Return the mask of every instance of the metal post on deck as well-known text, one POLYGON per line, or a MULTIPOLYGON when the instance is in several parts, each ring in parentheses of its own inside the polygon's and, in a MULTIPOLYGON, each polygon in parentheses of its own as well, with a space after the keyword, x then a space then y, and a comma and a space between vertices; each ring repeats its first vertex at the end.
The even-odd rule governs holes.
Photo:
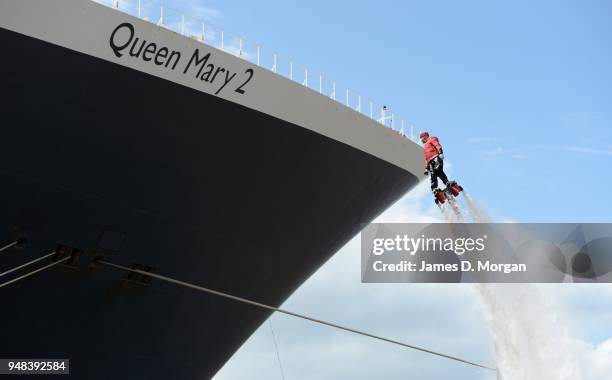
POLYGON ((308 70, 309 69, 305 68, 305 75, 304 79, 305 77, 303 84, 304 86, 308 87, 308 70))
POLYGON ((224 50, 224 33, 225 32, 221 31, 221 50, 224 50))
POLYGON ((242 57, 243 53, 243 40, 241 37, 239 40, 239 56, 242 57))
POLYGON ((293 62, 291 61, 289 61, 289 68, 290 74, 289 72, 289 77, 292 81, 293 77, 293 62))
POLYGON ((164 26, 164 8, 162 5, 160 8, 160 18, 158 24, 160 26, 164 26))
POLYGON ((260 48, 259 44, 256 48, 257 54, 256 52, 257 56, 257 65, 260 66, 260 48))
POLYGON ((273 54, 273 64, 272 71, 276 73, 277 71, 277 55, 275 54, 273 54))
POLYGON ((323 91, 323 82, 322 75, 320 75, 319 78, 319 91, 321 95, 323 91))

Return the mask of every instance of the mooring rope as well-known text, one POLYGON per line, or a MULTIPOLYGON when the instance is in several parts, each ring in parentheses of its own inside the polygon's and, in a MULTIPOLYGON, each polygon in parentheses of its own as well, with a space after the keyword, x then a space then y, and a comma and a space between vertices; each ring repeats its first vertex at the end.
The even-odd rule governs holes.
MULTIPOLYGON (((32 271, 18 277, 14 279, 8 281, 4 283, 0 284, 0 288, 11 284, 40 272, 62 263, 71 258, 68 256, 41 267, 36 269, 32 271)), ((9 271, 7 272, 12 272, 17 269, 12 269, 14 270, 9 271)), ((38 261, 42 259, 42 258, 35 260, 38 261)), ((8 273, 6 272, 1 275, 8 273)), ((45 256, 48 257, 49 255, 45 256)))
POLYGON ((268 310, 277 312, 335 328, 371 338, 427 353, 466 364, 489 370, 496 371, 496 369, 482 364, 457 357, 438 352, 380 336, 336 324, 304 315, 275 307, 219 291, 200 286, 157 274, 127 267, 109 262, 98 258, 94 263, 107 266, 126 271, 130 271, 195 290, 215 295, 268 310))
POLYGON ((283 367, 281 361, 278 347, 275 333, 272 324, 272 318, 271 316, 268 320, 269 325, 274 345, 277 359, 279 366, 281 374, 283 380, 285 380, 285 377, 283 367))
POLYGON ((45 259, 56 254, 55 250, 48 254, 28 262, 11 269, 0 274, 0 277, 2 277, 9 274, 19 270, 23 268, 45 259))
POLYGON ((16 240, 16 241, 10 243, 2 247, 0 247, 0 253, 11 248, 12 247, 16 246, 16 245, 20 244, 20 240, 16 240))

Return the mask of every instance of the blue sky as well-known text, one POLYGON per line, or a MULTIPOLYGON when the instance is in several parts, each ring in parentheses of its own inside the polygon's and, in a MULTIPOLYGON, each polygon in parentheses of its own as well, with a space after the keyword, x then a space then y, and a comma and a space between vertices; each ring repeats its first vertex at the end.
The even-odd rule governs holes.
MULTIPOLYGON (((343 84, 396 111, 417 128, 438 136, 444 145, 450 172, 496 219, 526 222, 611 222, 612 207, 607 199, 611 187, 612 139, 612 1, 388 1, 305 1, 167 0, 163 3, 189 12, 229 32, 243 36, 343 84)), ((549 342, 547 347, 533 346, 522 359, 527 369, 530 360, 551 363, 550 368, 563 368, 565 379, 596 379, 612 371, 612 287, 608 285, 577 286, 567 285, 498 289, 499 307, 509 315, 493 321, 481 294, 470 286, 401 284, 376 286, 360 283, 358 242, 354 239, 300 288, 285 304, 285 308, 488 363, 494 363, 493 340, 495 323, 504 322, 513 338, 549 342), (530 301, 534 311, 523 310, 530 301)), ((286 379, 452 378, 465 379, 492 379, 486 373, 287 318, 275 314, 273 321, 286 379)), ((219 374, 218 380, 281 378, 268 324, 263 324, 219 374)), ((433 207, 425 184, 397 203, 382 218, 386 221, 434 221, 441 217, 433 207)), ((541 379, 549 375, 530 367, 541 379)))

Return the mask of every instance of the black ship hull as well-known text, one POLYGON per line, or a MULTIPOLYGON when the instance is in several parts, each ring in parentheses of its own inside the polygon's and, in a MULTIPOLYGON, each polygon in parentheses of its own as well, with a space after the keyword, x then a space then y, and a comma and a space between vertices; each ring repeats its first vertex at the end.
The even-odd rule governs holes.
POLYGON ((0 44, 7 53, 0 60, 0 116, 2 143, 0 151, 0 237, 8 242, 25 235, 29 241, 24 251, 12 250, 0 254, 0 272, 64 246, 83 251, 74 266, 61 265, 0 289, 1 311, 0 357, 70 358, 73 379, 209 379, 270 314, 264 310, 152 280, 148 285, 128 280, 125 273, 108 268, 91 268, 91 260, 98 255, 126 266, 135 263, 153 267, 156 272, 278 307, 297 287, 364 226, 417 183, 418 177, 388 162, 343 143, 275 117, 157 77, 0 28, 0 44))

